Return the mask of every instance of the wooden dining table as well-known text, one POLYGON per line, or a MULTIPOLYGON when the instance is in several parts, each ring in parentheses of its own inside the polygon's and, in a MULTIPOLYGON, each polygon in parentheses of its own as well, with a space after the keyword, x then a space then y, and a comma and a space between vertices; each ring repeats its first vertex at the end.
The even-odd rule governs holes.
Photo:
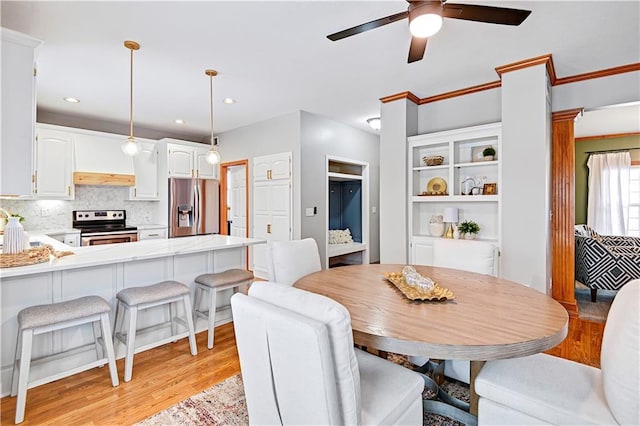
POLYGON ((471 412, 477 415, 477 399, 472 382, 484 361, 525 356, 545 351, 561 343, 568 333, 568 313, 555 299, 527 286, 497 277, 447 268, 424 266, 414 266, 418 272, 453 292, 453 300, 435 302, 410 300, 384 276, 384 272, 400 272, 404 265, 384 264, 366 264, 345 266, 327 269, 303 277, 295 283, 295 287, 326 296, 344 305, 350 313, 355 343, 382 351, 440 359, 462 359, 471 361, 471 412))

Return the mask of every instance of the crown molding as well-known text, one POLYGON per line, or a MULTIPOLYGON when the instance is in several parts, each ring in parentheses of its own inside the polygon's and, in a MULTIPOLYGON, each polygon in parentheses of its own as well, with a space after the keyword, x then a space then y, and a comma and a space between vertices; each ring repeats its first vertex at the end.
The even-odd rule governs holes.
POLYGON ((526 68, 543 64, 546 66, 549 77, 552 85, 555 85, 556 77, 552 56, 551 54, 547 54, 540 56, 536 57, 527 59, 509 64, 503 65, 495 68, 496 71, 501 78, 504 73, 520 70, 526 68))
POLYGON ((421 100, 415 95, 411 92, 410 91, 407 91, 381 98, 380 99, 381 103, 386 103, 402 99, 407 99, 413 102, 417 105, 419 105, 421 100))
POLYGON ((559 77, 553 85, 559 85, 577 82, 592 79, 610 76, 629 72, 640 71, 640 63, 634 63, 625 65, 591 72, 560 78, 559 77))
POLYGON ((602 135, 598 135, 579 137, 575 137, 575 142, 581 142, 593 140, 604 139, 608 139, 624 137, 635 136, 640 136, 640 132, 629 132, 627 133, 608 134, 602 135))
POLYGON ((582 116, 583 112, 583 108, 575 108, 577 109, 564 110, 562 111, 552 112, 552 122, 567 121, 574 121, 578 118, 582 116))
POLYGON ((419 102, 420 105, 465 95, 501 87, 501 82, 502 81, 498 80, 493 82, 487 83, 445 93, 425 98, 420 99, 419 102))

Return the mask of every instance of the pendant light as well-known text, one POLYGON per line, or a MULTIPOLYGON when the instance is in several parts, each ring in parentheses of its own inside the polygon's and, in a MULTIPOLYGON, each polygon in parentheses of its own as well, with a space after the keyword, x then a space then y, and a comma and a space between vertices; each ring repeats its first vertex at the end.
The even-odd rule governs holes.
POLYGON ((221 157, 214 144, 214 138, 213 115, 213 77, 217 75, 217 71, 210 69, 206 69, 205 74, 209 76, 210 82, 210 133, 211 149, 206 155, 206 161, 210 164, 219 164, 221 160, 221 157))
POLYGON ((130 128, 129 137, 122 143, 121 148, 124 153, 130 156, 135 156, 139 151, 139 146, 133 134, 133 50, 139 50, 140 46, 137 42, 128 40, 123 43, 125 47, 130 50, 130 128))

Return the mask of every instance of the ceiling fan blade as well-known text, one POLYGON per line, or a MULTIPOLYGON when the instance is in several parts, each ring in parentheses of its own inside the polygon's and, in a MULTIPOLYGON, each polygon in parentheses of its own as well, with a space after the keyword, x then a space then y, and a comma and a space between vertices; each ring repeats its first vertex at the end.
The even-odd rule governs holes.
POLYGON ((335 41, 351 36, 370 30, 389 24, 408 17, 408 11, 403 12, 385 17, 346 29, 329 35, 327 37, 330 41, 335 41))
POLYGON ((443 17, 489 23, 518 26, 530 15, 531 11, 526 10, 506 8, 489 6, 445 3, 444 6, 443 17))
POLYGON ((408 60, 408 64, 423 59, 424 54, 426 49, 428 38, 424 38, 412 37, 409 51, 408 60))

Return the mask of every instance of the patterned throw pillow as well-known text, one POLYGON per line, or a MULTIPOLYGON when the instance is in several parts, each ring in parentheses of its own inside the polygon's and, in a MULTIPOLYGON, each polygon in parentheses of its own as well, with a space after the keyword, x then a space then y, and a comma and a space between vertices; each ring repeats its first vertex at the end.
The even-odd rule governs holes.
POLYGON ((328 244, 334 244, 353 243, 353 241, 350 230, 348 228, 344 230, 328 230, 328 244))

